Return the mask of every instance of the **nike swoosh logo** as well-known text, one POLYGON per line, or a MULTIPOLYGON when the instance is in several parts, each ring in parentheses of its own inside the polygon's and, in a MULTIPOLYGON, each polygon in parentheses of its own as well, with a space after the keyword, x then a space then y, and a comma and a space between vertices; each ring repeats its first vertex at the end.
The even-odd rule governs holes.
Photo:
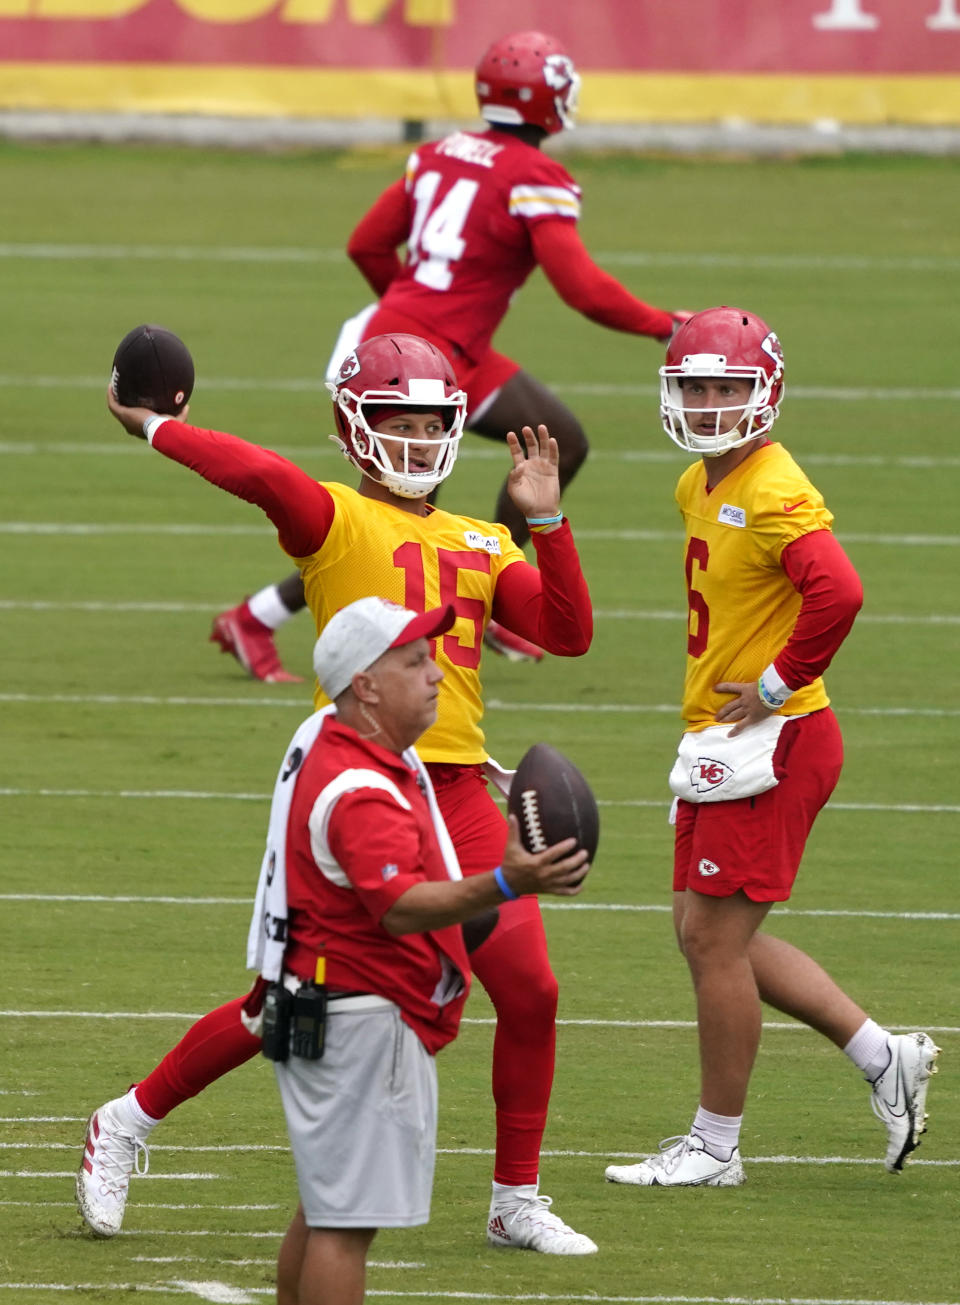
POLYGON ((784 509, 785 513, 791 513, 808 501, 809 500, 804 499, 792 504, 784 504, 784 509))
POLYGON ((905 1117, 909 1117, 909 1111, 905 1101, 899 1093, 894 1101, 884 1100, 883 1104, 892 1116, 896 1118, 905 1117))
POLYGON ((895 1090, 892 1100, 887 1097, 881 1098, 883 1106, 895 1117, 909 1116, 909 1109, 903 1089, 903 1081, 898 1064, 897 1069, 895 1090))

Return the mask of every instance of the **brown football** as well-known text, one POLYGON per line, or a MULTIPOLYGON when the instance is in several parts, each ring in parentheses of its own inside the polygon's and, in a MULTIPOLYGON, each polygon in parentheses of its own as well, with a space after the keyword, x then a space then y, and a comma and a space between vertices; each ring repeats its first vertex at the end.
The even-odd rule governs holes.
POLYGON ((518 818, 522 843, 528 851, 538 852, 568 837, 576 837, 578 847, 586 849, 592 863, 597 849, 599 838, 599 812, 592 789, 579 769, 565 755, 545 742, 531 746, 522 758, 511 781, 508 810, 518 818))
POLYGON ((114 356, 111 384, 115 398, 125 407, 144 407, 161 414, 177 416, 189 400, 193 390, 195 377, 194 363, 189 351, 181 339, 171 331, 161 326, 144 324, 133 329, 121 341, 114 356))

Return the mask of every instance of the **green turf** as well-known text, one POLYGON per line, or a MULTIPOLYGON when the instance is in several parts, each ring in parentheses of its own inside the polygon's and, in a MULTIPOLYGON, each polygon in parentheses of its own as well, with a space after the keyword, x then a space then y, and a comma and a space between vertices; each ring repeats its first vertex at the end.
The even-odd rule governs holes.
MULTIPOLYGON (((881 1022, 938 1027, 944 1065, 930 1092, 931 1129, 914 1164, 894 1179, 879 1164, 883 1138, 854 1069, 807 1030, 767 1027, 752 1086, 743 1141, 750 1181, 738 1191, 639 1192, 602 1183, 606 1160, 645 1152, 688 1125, 698 1089, 692 991, 670 933, 665 776, 677 736, 683 605, 673 484, 685 462, 658 427, 655 346, 596 328, 562 306, 538 274, 520 295, 496 343, 563 395, 585 422, 595 453, 566 498, 599 614, 589 656, 534 668, 485 663, 489 748, 508 764, 539 738, 574 755, 602 800, 602 847, 581 905, 545 911, 564 1019, 541 1178, 562 1214, 600 1243, 600 1256, 577 1260, 488 1252, 483 1237, 493 1134, 489 1092, 491 1006, 478 989, 459 1040, 441 1056, 440 1155, 431 1225, 377 1239, 369 1287, 381 1296, 662 1300, 956 1302, 960 1090, 957 1085, 960 894, 957 889, 958 501, 956 280, 960 261, 960 175, 954 160, 680 161, 609 155, 569 161, 586 194, 583 235, 600 260, 639 295, 673 307, 739 302, 770 318, 786 348, 788 393, 778 433, 823 490, 866 586, 865 612, 827 677, 846 736, 847 764, 834 803, 819 819, 790 908, 771 927, 820 959, 881 1022)), ((0 1300, 52 1305, 69 1289, 93 1303, 156 1290, 195 1299, 270 1298, 275 1248, 297 1197, 270 1066, 257 1060, 183 1107, 156 1132, 149 1177, 135 1180, 123 1237, 103 1244, 82 1235, 71 1201, 85 1114, 150 1069, 195 1016, 242 991, 245 929, 277 758, 309 704, 302 688, 253 684, 205 641, 213 613, 287 569, 259 514, 157 457, 109 420, 101 396, 114 346, 137 321, 160 320, 185 336, 198 364, 192 418, 285 451, 319 477, 353 479, 326 439, 331 420, 318 380, 340 321, 369 297, 340 251, 353 221, 403 164, 399 151, 267 154, 0 144, 0 540, 1 860, 5 983, 0 1028, 0 1300), (174 610, 116 610, 143 601, 174 610)), ((504 467, 499 447, 469 437, 443 503, 488 516, 504 467)), ((279 634, 286 663, 307 673, 312 633, 303 619, 279 634)))

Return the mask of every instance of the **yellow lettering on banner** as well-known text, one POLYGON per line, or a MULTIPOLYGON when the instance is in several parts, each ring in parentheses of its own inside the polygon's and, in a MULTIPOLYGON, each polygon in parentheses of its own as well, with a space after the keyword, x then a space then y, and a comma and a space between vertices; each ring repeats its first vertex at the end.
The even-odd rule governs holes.
POLYGON ((406 0, 404 14, 406 20, 410 25, 451 26, 455 20, 455 0, 406 0))
POLYGON ((20 14, 39 19, 67 19, 80 20, 105 19, 124 16, 143 6, 148 0, 26 0, 26 4, 17 0, 0 0, 0 15, 20 14))
POLYGON ((262 16, 275 8, 276 0, 177 0, 178 7, 191 17, 203 22, 223 24, 239 23, 253 20, 262 16))
POLYGON ((280 11, 281 21, 296 23, 324 23, 329 22, 336 0, 286 0, 280 11))
MULTIPOLYGON (((329 21, 338 2, 342 2, 348 21, 363 26, 371 26, 380 22, 392 8, 400 4, 401 0, 285 0, 280 9, 281 21, 295 23, 324 23, 329 21)), ((455 0, 402 0, 402 16, 406 23, 417 26, 449 26, 454 20, 455 0)), ((177 0, 183 5, 186 0, 177 0)))

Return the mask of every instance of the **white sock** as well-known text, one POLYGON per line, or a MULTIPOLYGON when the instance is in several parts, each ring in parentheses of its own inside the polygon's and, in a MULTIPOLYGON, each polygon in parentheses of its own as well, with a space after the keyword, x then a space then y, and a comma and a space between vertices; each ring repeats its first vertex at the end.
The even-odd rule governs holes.
POLYGON ((690 1130, 702 1139, 707 1150, 716 1158, 723 1161, 729 1160, 738 1145, 743 1116, 730 1117, 712 1113, 699 1106, 690 1130))
POLYGON ((283 625, 293 615, 283 602, 277 584, 271 584, 254 595, 248 601, 248 607, 252 615, 263 624, 272 629, 276 629, 283 625))
POLYGON ((843 1049, 845 1054, 849 1057, 869 1082, 874 1082, 886 1069, 890 1062, 891 1054, 889 1043, 889 1032, 872 1020, 868 1018, 853 1036, 843 1049))
POLYGON ((523 1185, 505 1185, 493 1180, 492 1185, 492 1204, 500 1208, 508 1208, 519 1205, 526 1200, 535 1198, 538 1194, 538 1183, 523 1185))
POLYGON ((126 1095, 118 1100, 114 1113, 126 1130, 134 1136, 141 1139, 145 1138, 160 1121, 146 1114, 140 1105, 135 1094, 136 1088, 132 1087, 126 1095))

